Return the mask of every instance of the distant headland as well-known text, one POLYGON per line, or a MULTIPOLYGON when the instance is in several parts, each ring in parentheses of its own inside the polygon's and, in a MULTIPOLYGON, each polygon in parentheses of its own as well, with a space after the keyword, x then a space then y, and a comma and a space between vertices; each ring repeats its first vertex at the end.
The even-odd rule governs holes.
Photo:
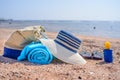
POLYGON ((5 22, 9 22, 7 23, 12 24, 13 19, 6 19, 0 18, 0 23, 5 22))

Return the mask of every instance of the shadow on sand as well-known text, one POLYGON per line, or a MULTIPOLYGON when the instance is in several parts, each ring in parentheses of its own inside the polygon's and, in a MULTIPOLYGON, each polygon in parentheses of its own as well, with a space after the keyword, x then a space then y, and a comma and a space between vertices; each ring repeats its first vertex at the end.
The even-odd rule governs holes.
MULTIPOLYGON (((42 64, 40 64, 32 63, 26 60, 22 61, 18 61, 14 59, 9 58, 1 56, 0 57, 0 62, 3 63, 7 63, 12 64, 17 63, 21 63, 25 65, 32 65, 37 66, 42 64)), ((66 63, 65 63, 57 59, 55 59, 50 63, 53 64, 68 64, 66 63)))

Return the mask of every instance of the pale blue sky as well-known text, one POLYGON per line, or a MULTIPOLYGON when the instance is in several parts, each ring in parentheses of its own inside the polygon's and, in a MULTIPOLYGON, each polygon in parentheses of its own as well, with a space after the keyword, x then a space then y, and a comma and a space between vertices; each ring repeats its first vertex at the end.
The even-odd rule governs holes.
POLYGON ((23 20, 110 20, 114 21, 115 20, 120 21, 120 0, 0 0, 0 18, 10 19, 23 20))

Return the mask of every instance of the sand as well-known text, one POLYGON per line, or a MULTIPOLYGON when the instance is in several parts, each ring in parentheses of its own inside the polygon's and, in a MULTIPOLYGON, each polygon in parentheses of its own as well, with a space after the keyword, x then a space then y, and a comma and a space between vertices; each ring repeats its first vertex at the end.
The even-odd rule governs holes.
MULTIPOLYGON (((120 39, 116 39, 99 37, 88 36, 76 35, 76 36, 82 40, 82 50, 89 52, 96 51, 102 52, 104 48, 104 42, 106 41, 110 41, 111 43, 111 48, 113 51, 113 55, 114 59, 113 63, 104 63, 104 60, 93 60, 85 59, 87 60, 87 64, 83 65, 73 65, 58 61, 55 61, 50 64, 46 65, 40 65, 31 63, 27 61, 18 62, 18 61, 8 58, 6 58, 2 56, 0 56, 0 80, 120 80, 120 75, 119 77, 120 71, 120 39)), ((0 54, 2 55, 3 53, 4 43, 10 35, 14 30, 12 29, 6 30, 8 29, 0 28, 0 54)), ((57 33, 49 32, 45 33, 50 37, 48 38, 55 38, 55 37, 57 33)))

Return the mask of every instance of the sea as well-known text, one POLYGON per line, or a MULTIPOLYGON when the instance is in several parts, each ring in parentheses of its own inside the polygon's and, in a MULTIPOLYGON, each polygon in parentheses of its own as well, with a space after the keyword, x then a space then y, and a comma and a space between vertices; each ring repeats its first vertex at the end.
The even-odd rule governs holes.
POLYGON ((120 21, 89 21, 73 20, 13 20, 11 21, 0 21, 0 28, 15 29, 21 29, 28 26, 35 26, 39 25, 37 26, 41 25, 44 26, 45 30, 49 32, 60 32, 58 31, 63 30, 73 34, 77 34, 85 36, 95 36, 99 37, 112 38, 119 38, 120 40, 120 21))

